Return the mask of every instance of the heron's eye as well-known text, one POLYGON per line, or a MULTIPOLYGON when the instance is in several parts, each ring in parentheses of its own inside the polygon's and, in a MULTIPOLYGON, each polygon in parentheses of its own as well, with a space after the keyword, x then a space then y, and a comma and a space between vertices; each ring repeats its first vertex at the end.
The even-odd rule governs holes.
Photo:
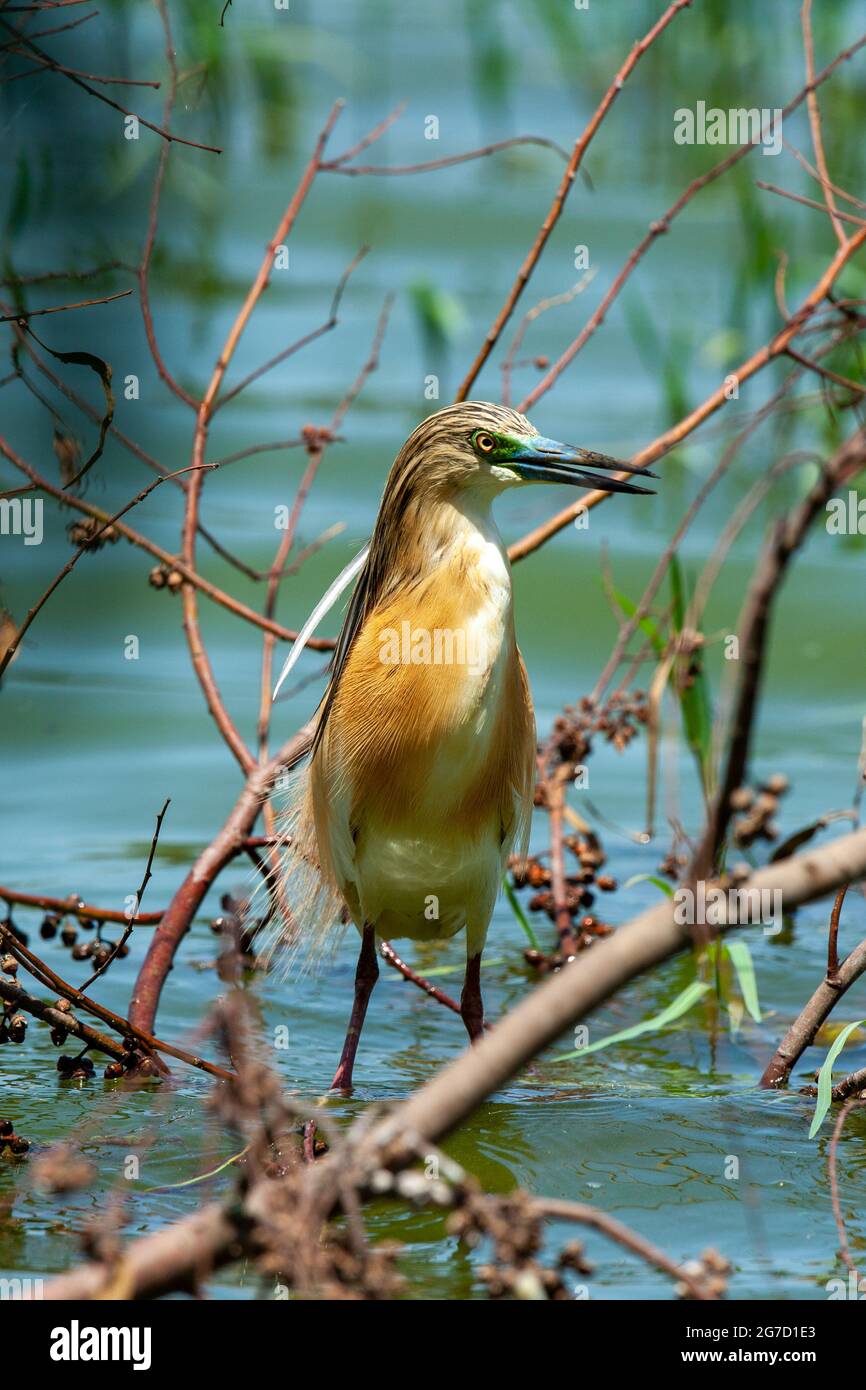
POLYGON ((474 437, 474 443, 477 450, 483 454, 491 454, 496 449, 496 442, 492 435, 483 431, 477 433, 474 437))

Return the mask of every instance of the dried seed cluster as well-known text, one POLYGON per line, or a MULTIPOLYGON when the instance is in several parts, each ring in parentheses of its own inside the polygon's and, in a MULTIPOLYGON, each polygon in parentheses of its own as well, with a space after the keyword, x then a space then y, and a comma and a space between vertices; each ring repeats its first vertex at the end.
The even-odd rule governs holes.
POLYGON ((640 726, 647 723, 649 716, 646 692, 640 690, 613 693, 601 707, 589 697, 584 697, 574 706, 567 707, 554 723, 548 748, 557 755, 560 763, 582 765, 592 751, 592 736, 599 733, 619 751, 624 750, 636 735, 640 726))
POLYGON ((778 828, 775 821, 780 799, 789 789, 788 780, 781 774, 774 774, 759 785, 756 791, 745 785, 734 791, 730 799, 731 809, 740 816, 734 819, 732 830, 733 841, 739 848, 747 848, 760 838, 771 843, 778 838, 778 828))
POLYGON ((120 538, 120 532, 113 526, 108 526, 103 531, 104 523, 96 518, 85 518, 70 523, 67 528, 67 536, 72 544, 90 551, 101 549, 104 545, 117 543, 120 538))
MULTIPOLYGON (((575 939, 578 950, 585 949, 595 938, 610 934, 613 928, 588 910, 594 906, 596 891, 611 892, 616 890, 617 882, 612 876, 598 872, 607 859, 597 835, 591 832, 565 837, 564 842, 567 849, 577 861, 577 868, 566 876, 566 905, 575 928, 575 939)), ((509 862, 512 883, 515 889, 531 888, 536 890, 527 905, 531 912, 543 912, 551 922, 556 922, 556 904, 551 886, 552 876, 550 869, 537 854, 526 859, 513 855, 509 862)), ((524 954, 531 964, 543 969, 554 967, 559 961, 538 951, 527 950, 524 954)))
POLYGON ((154 567, 149 573, 148 582, 155 589, 167 588, 172 594, 177 592, 183 587, 184 577, 180 570, 161 564, 154 567))

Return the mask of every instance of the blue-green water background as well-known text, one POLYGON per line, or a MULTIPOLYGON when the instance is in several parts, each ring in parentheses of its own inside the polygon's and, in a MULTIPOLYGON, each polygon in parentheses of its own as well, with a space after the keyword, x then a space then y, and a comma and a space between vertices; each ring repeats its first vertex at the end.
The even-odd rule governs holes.
MULTIPOLYGON (((571 145, 633 40, 647 30, 661 5, 440 3, 292 3, 288 12, 236 1, 220 30, 212 5, 171 6, 183 75, 175 129, 225 148, 221 157, 172 148, 153 276, 153 313, 164 356, 181 382, 200 390, 334 98, 347 100, 331 148, 345 149, 406 97, 407 112, 362 159, 385 165, 415 163, 523 132, 571 145), (439 118, 439 142, 423 138, 428 115, 439 118)), ((807 1141, 811 1103, 796 1092, 766 1095, 754 1086, 786 1023, 822 976, 826 906, 815 905, 780 940, 750 936, 765 1018, 731 1035, 725 1011, 699 1007, 670 1031, 575 1062, 539 1064, 491 1099, 448 1145, 485 1185, 595 1201, 680 1258, 713 1244, 733 1260, 732 1292, 741 1297, 820 1297, 839 1264, 826 1176, 826 1138, 807 1141), (728 1156, 740 1159, 739 1179, 725 1177, 728 1156)), ((325 422, 366 357, 384 295, 397 294, 380 361, 325 461, 300 523, 302 544, 339 519, 346 529, 284 584, 277 616, 295 626, 370 530, 382 482, 399 443, 430 406, 423 383, 434 372, 448 401, 531 245, 563 167, 555 152, 531 147, 424 176, 318 179, 290 240, 290 270, 276 273, 231 366, 231 383, 326 318, 335 282, 362 242, 373 248, 347 288, 337 329, 263 378, 216 418, 210 458, 325 422), (426 333, 417 302, 434 289, 447 333, 426 333)), ((138 883, 157 808, 172 797, 146 907, 163 906, 233 803, 240 777, 204 709, 181 630, 180 601, 147 587, 148 557, 122 543, 82 562, 40 616, 2 690, 4 884, 121 907, 138 883), (140 659, 124 659, 128 635, 139 637, 140 659)), ((776 328, 775 249, 788 252, 788 303, 798 304, 833 252, 827 218, 755 189, 756 177, 818 196, 792 157, 755 154, 698 199, 657 243, 591 343, 532 416, 544 433, 626 456, 650 440, 776 328)), ((555 355, 576 333, 650 220, 724 151, 673 144, 673 110, 702 100, 722 106, 780 107, 804 80, 797 3, 697 4, 643 58, 593 145, 522 307, 574 284, 574 246, 586 244, 595 277, 583 294, 530 328, 521 355, 555 355)), ((99 1174, 77 1199, 48 1198, 31 1188, 28 1163, 0 1159, 0 1269, 46 1276, 74 1259, 74 1230, 123 1187, 132 1235, 153 1229, 229 1186, 231 1172, 197 1188, 145 1193, 214 1166, 236 1143, 203 1109, 208 1083, 180 1068, 160 1093, 58 1083, 48 1035, 32 1026, 26 1046, 2 1052, 4 1104, 35 1150, 65 1134, 81 1141, 99 1174), (141 1182, 124 1183, 121 1161, 141 1144, 141 1182)), ((756 772, 784 771, 794 787, 783 808, 785 831, 851 801, 864 713, 863 550, 818 528, 787 582, 778 609, 757 736, 756 772)), ((42 79, 5 88, 2 117, 11 264, 18 273, 139 258, 158 139, 123 140, 119 116, 72 87, 42 79)), ((618 587, 636 599, 688 501, 719 456, 730 428, 782 381, 782 367, 746 386, 738 403, 665 463, 656 499, 615 499, 515 570, 518 630, 542 732, 561 707, 592 688, 616 633, 599 578, 605 549, 618 587)), ((189 462, 192 414, 159 383, 134 300, 41 321, 40 338, 57 349, 89 348, 142 383, 139 401, 118 400, 116 423, 172 470, 189 462)), ((458 1021, 388 973, 373 1000, 348 1115, 373 1099, 402 1098, 464 1045, 458 1021)), ((291 1046, 271 1053, 287 1087, 316 1096, 331 1076, 351 997, 353 941, 323 979, 254 981, 264 1039, 286 1024, 291 1046)), ((275 551, 274 506, 290 503, 306 459, 296 450, 263 454, 206 479, 202 518, 226 545, 263 570, 275 551)), ((788 448, 827 448, 839 434, 817 406, 758 431, 691 530, 680 554, 694 576, 745 490, 788 448)), ((64 43, 64 61, 85 69, 165 76, 160 30, 151 7, 115 5, 64 43)), ((370 1230, 407 1241, 405 1265, 414 1297, 478 1298, 473 1262, 430 1216, 375 1212, 370 1230)), ((163 1037, 189 1038, 218 989, 209 922, 222 892, 247 886, 241 864, 225 873, 180 952, 158 1015, 163 1037)), ((202 598, 202 624, 220 688, 243 733, 254 736, 260 641, 253 630, 202 598)), ((668 843, 667 811, 698 829, 701 799, 671 713, 659 834, 649 847, 604 831, 610 869, 620 881, 655 868, 668 843)), ((863 60, 855 58, 821 94, 832 177, 863 195, 863 60)), ((3 603, 19 619, 68 556, 67 517, 48 504, 43 546, 2 538, 3 603)), ((715 637, 732 631, 765 523, 811 481, 806 466, 779 483, 734 548, 703 625, 715 637)), ((643 829, 646 755, 640 741, 622 756, 600 746, 591 762, 591 798, 610 822, 643 829)), ((494 1019, 531 988, 520 930, 503 901, 496 910, 483 977, 488 1013, 494 1019)), ((692 963, 678 960, 626 988, 590 1021, 594 1039, 658 1011, 691 979, 692 963)), ((3 434, 36 466, 55 477, 49 416, 19 384, 0 391, 3 434)), ((666 1279, 592 1236, 593 1297, 665 1297, 666 1279)), ((840 1179, 854 1253, 863 1250, 863 1121, 852 1118, 840 1152, 840 1179)), ((111 509, 151 476, 110 438, 86 496, 111 509)), ((498 518, 509 541, 544 519, 567 495, 541 488, 503 498, 498 518)), ((180 496, 164 486, 130 520, 171 552, 179 548, 180 496)), ((858 6, 815 4, 819 67, 857 36, 858 6)), ((147 941, 143 930, 97 992, 123 1011, 147 941)), ((202 571, 255 606, 263 592, 200 546, 202 571)), ((277 708, 274 738, 288 735, 314 708, 320 680, 277 708)), ((657 890, 643 882, 604 903, 613 923, 651 903, 657 890)), ((453 967, 457 991, 462 943, 413 954, 419 968, 453 967)), ((213 1283, 217 1297, 257 1295, 256 1277, 234 1269, 213 1283)), ((842 929, 846 945, 863 935, 863 900, 853 894, 842 929)), ((785 137, 812 157, 803 111, 786 123, 785 137)), ((120 98, 159 120, 160 97, 133 89, 120 98)), ((474 394, 499 398, 498 352, 474 394)), ((87 296, 63 288, 33 291, 33 305, 87 296)), ((85 978, 55 942, 45 954, 74 980, 85 978)), ((93 431, 49 388, 50 398, 86 441, 93 431)), ((69 380, 99 406, 96 381, 69 367, 69 380)), ((725 664, 716 640, 708 664, 717 696, 725 664)), ((845 1020, 866 1013, 862 989, 841 1006, 845 1020)), ((863 271, 853 266, 843 287, 862 295, 863 271)), ((822 1053, 813 1049, 796 1075, 808 1079, 822 1053)), ((844 1059, 862 1066, 866 1048, 853 1042, 844 1059)), ((517 395, 537 378, 532 366, 517 375, 517 395)), ((132 283, 121 271, 100 292, 132 283)))

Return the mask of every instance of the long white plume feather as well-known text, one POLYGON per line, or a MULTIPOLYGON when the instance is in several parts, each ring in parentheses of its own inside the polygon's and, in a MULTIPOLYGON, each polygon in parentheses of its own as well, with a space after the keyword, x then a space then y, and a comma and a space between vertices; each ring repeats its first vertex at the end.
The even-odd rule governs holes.
POLYGON ((325 615, 330 611, 341 595, 357 576, 366 561, 370 547, 368 543, 336 578, 316 605, 300 631, 285 662, 273 692, 272 700, 276 700, 279 691, 295 665, 308 641, 325 615))

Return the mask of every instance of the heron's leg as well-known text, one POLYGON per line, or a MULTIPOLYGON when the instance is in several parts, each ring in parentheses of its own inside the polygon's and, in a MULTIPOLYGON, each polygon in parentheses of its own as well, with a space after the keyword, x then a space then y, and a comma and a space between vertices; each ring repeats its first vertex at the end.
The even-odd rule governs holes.
POLYGON ((481 952, 468 958, 460 1004, 461 1014, 471 1041, 475 1041, 483 1035, 484 1028, 483 1007, 480 984, 481 952))
POLYGON ((356 969, 354 1001, 345 1040, 337 1070, 331 1085, 331 1090, 351 1091, 353 1066, 371 992, 379 976, 375 946, 375 932, 372 926, 364 925, 361 948, 356 969))

